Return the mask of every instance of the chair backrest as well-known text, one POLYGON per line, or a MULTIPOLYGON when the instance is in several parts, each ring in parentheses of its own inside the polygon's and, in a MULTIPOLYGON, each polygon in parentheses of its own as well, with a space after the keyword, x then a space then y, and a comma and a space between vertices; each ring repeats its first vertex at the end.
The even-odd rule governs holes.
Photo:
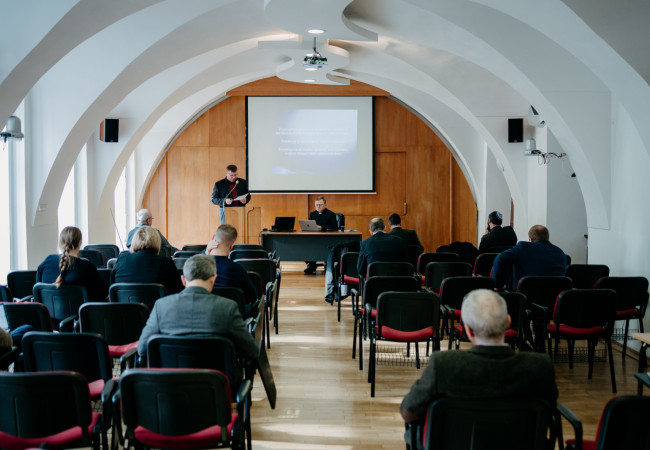
POLYGON ((119 246, 112 244, 89 244, 84 247, 84 250, 94 250, 98 251, 102 254, 104 263, 106 263, 109 259, 113 258, 117 258, 120 252, 119 246))
POLYGON ((650 429, 647 425, 647 413, 650 408, 650 397, 636 396, 623 396, 612 398, 606 405, 602 415, 597 434, 597 450, 616 450, 620 449, 633 450, 645 450, 649 448, 650 442, 650 429))
POLYGON ((13 296, 9 288, 5 285, 0 285, 0 302, 13 302, 13 296))
POLYGON ((97 267, 97 268, 104 267, 104 259, 103 255, 100 251, 96 250, 88 249, 84 249, 79 251, 79 257, 83 258, 87 260, 97 267))
POLYGON ((229 254, 229 259, 233 260, 244 259, 270 259, 267 251, 263 249, 237 249, 235 250, 231 250, 229 254))
MULTIPOLYGON (((78 426, 82 429, 81 445, 87 447, 90 443, 88 429, 92 419, 91 406, 87 381, 79 373, 69 372, 57 372, 53 373, 0 373, 0 412, 0 431, 18 438, 35 439, 53 435, 78 426)), ((4 442, 5 437, 0 437, 0 448, 10 448, 9 442, 4 442)), ((23 443, 24 448, 35 446, 23 443)))
POLYGON ((180 274, 182 274, 183 269, 186 261, 187 261, 188 257, 175 257, 172 259, 176 267, 180 274))
POLYGON ((427 265, 432 262, 459 262, 460 260, 458 254, 450 252, 438 252, 434 253, 428 252, 423 252, 418 257, 417 270, 420 274, 424 275, 427 265))
POLYGON ((398 262, 376 261, 378 262, 373 262, 368 265, 367 270, 366 278, 374 276, 414 276, 414 266, 407 262, 398 262))
POLYGON ((232 300, 237 303, 242 318, 246 318, 246 303, 244 293, 242 289, 237 287, 223 286, 214 286, 211 293, 232 300))
POLYGON ((234 261, 240 264, 248 271, 253 271, 258 273, 262 279, 262 285, 265 290, 267 282, 275 282, 277 275, 277 268, 275 262, 267 258, 268 259, 238 259, 234 261))
POLYGON ((474 266, 473 274, 477 276, 481 276, 490 277, 492 269, 494 260, 499 253, 484 253, 478 255, 475 261, 474 266))
MULTIPOLYGON (((118 258, 110 258, 106 263, 106 267, 108 270, 112 270, 115 266, 118 258)), ((107 283, 108 286, 111 283, 107 283)))
POLYGON ((514 292, 503 292, 498 294, 504 298, 506 304, 508 313, 511 318, 511 322, 510 329, 516 330, 518 334, 524 324, 524 320, 526 301, 526 297, 522 293, 514 292))
POLYGON ((427 265, 425 271, 425 286, 430 289, 436 292, 440 292, 441 285, 444 279, 449 277, 464 276, 472 276, 472 266, 465 262, 455 261, 457 262, 432 262, 427 265))
POLYGON ((205 250, 206 250, 207 246, 206 244, 187 244, 182 246, 181 251, 186 251, 199 252, 199 253, 205 250))
POLYGON ((617 296, 615 291, 608 289, 573 289, 561 292, 558 296, 553 317, 554 322, 559 325, 567 325, 576 328, 590 328, 600 326, 608 330, 608 335, 613 331, 616 309, 616 300, 617 296))
POLYGON ((258 244, 234 244, 233 246, 233 250, 253 249, 265 250, 263 246, 258 244))
POLYGON ((49 312, 51 319, 56 323, 69 317, 77 316, 80 306, 84 303, 88 301, 88 295, 85 287, 76 285, 63 285, 57 286, 53 284, 41 283, 36 283, 33 288, 33 301, 44 304, 49 312))
POLYGON ((441 304, 456 309, 461 309, 463 298, 470 292, 477 289, 485 289, 494 290, 494 283, 493 279, 484 277, 460 276, 446 277, 441 283, 440 294, 441 304))
POLYGON ((380 294, 377 301, 377 318, 378 338, 382 337, 383 327, 403 332, 411 332, 423 330, 431 327, 434 339, 439 338, 440 307, 440 300, 437 294, 426 292, 407 292, 385 291, 380 294))
POLYGON ((12 271, 7 274, 7 286, 14 298, 23 298, 32 295, 33 287, 36 283, 37 274, 36 270, 18 270, 16 271, 12 271))
POLYGON ((555 276, 527 276, 520 279, 517 287, 517 291, 525 295, 528 303, 534 303, 543 307, 548 308, 552 311, 559 293, 566 290, 572 289, 573 285, 572 281, 569 277, 555 276))
POLYGON ((365 305, 369 305, 374 308, 376 306, 377 300, 380 294, 387 291, 410 292, 417 292, 420 288, 420 283, 414 276, 374 276, 366 279, 364 283, 364 290, 363 301, 365 305))
POLYGON ((414 270, 418 265, 419 256, 423 253, 422 247, 418 245, 412 244, 406 244, 405 247, 405 252, 407 256, 407 261, 413 266, 414 270))
POLYGON ((52 325, 49 313, 46 307, 42 303, 26 302, 19 303, 2 303, 6 315, 9 327, 12 330, 23 325, 31 325, 33 331, 52 331, 52 325))
POLYGON ((125 345, 137 341, 147 321, 150 311, 144 304, 138 303, 96 303, 92 302, 83 304, 79 310, 80 329, 83 332, 95 333, 101 335, 109 345, 125 345))
POLYGON ((109 288, 109 301, 120 303, 142 303, 146 305, 150 311, 153 310, 154 305, 157 300, 167 294, 165 288, 162 284, 156 283, 114 283, 109 288))
POLYGON ((580 289, 593 289, 597 280, 601 278, 609 276, 609 268, 607 265, 595 264, 570 264, 566 269, 566 276, 572 279, 573 284, 573 288, 580 289))
POLYGON ((345 215, 341 213, 335 213, 337 224, 338 229, 340 230, 344 228, 345 226, 345 215))
POLYGON ((470 449, 531 450, 542 450, 548 448, 546 439, 552 413, 552 409, 545 400, 530 398, 502 399, 471 399, 446 397, 434 401, 429 407, 425 426, 424 449, 448 450, 465 448, 470 449))
POLYGON ((341 277, 346 276, 356 278, 358 277, 357 265, 359 254, 359 252, 346 252, 341 255, 340 260, 340 273, 341 277))
POLYGON ((264 291, 264 287, 261 275, 257 272, 253 271, 247 271, 248 275, 251 280, 256 291, 256 295, 258 299, 261 298, 262 295, 264 291))
POLYGON ((179 258, 189 258, 195 255, 200 253, 200 251, 177 250, 178 251, 174 252, 173 257, 174 259, 179 258))
POLYGON ((121 405, 123 416, 123 420, 127 428, 127 436, 139 425, 152 432, 169 436, 184 436, 217 425, 224 431, 231 420, 230 389, 228 379, 223 373, 213 370, 194 369, 182 370, 129 369, 120 378, 121 405))
POLYGON ((148 366, 158 368, 213 369, 225 373, 235 394, 243 377, 243 369, 238 363, 234 344, 228 338, 221 336, 166 336, 158 335, 150 338, 147 344, 148 366))
POLYGON ((617 292, 617 310, 622 311, 634 308, 638 308, 642 317, 647 307, 649 295, 648 290, 649 283, 647 277, 606 277, 599 279, 596 283, 596 289, 611 289, 617 292))
POLYGON ((28 332, 23 337, 22 344, 25 372, 43 372, 64 370, 77 372, 83 375, 88 382, 99 380, 108 381, 112 376, 112 360, 109 353, 108 345, 101 335, 93 333, 64 333, 28 332))
POLYGON ((102 280, 106 286, 110 286, 111 282, 110 280, 112 269, 103 267, 97 269, 99 275, 102 280))

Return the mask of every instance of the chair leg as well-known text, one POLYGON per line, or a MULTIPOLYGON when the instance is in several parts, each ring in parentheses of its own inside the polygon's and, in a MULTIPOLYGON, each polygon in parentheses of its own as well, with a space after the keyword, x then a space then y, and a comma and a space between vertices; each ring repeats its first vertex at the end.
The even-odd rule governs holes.
POLYGON ((629 325, 630 319, 627 319, 625 323, 625 328, 623 345, 622 354, 622 358, 625 359, 626 355, 627 341, 629 329, 629 325))
POLYGON ((573 358, 574 352, 575 340, 569 339, 567 342, 568 351, 569 367, 571 369, 573 369, 573 358))
POLYGON ((337 302, 337 321, 340 322, 341 320, 341 309, 342 295, 340 291, 341 290, 337 290, 336 300, 337 302))
POLYGON ((369 372, 368 377, 371 384, 371 397, 375 397, 375 381, 376 359, 376 341, 371 337, 370 351, 369 360, 369 372))
POLYGON ((279 332, 278 313, 278 299, 276 296, 276 299, 273 310, 274 310, 273 316, 274 322, 275 334, 277 335, 279 332))
POLYGON ((355 314, 354 320, 353 335, 353 347, 352 358, 355 359, 356 357, 356 345, 357 333, 358 323, 359 319, 358 314, 355 314))
POLYGON ((410 356, 410 342, 407 342, 407 350, 406 357, 409 358, 410 356))
POLYGON ((614 394, 617 392, 616 385, 615 373, 613 359, 613 355, 611 342, 611 338, 606 338, 606 342, 608 349, 608 355, 610 368, 610 372, 612 387, 612 391, 614 394))
POLYGON ((363 333, 365 326, 365 322, 367 319, 364 314, 361 319, 361 324, 360 322, 358 331, 359 359, 359 370, 363 370, 363 333))
POLYGON ((271 349, 270 338, 270 319, 269 315, 268 308, 265 309, 266 333, 267 349, 271 349))
POLYGON ((454 339, 454 331, 453 333, 454 327, 454 323, 455 317, 453 312, 450 313, 451 316, 448 321, 448 334, 447 332, 448 338, 448 350, 452 350, 452 343, 454 339))
POLYGON ((593 369, 594 360, 595 348, 597 344, 597 340, 588 340, 588 379, 592 379, 593 369))
MULTIPOLYGON (((419 369, 420 369, 420 364, 419 349, 418 342, 415 342, 415 346, 416 364, 416 368, 419 369)), ((428 342, 427 343, 428 345, 428 342)))

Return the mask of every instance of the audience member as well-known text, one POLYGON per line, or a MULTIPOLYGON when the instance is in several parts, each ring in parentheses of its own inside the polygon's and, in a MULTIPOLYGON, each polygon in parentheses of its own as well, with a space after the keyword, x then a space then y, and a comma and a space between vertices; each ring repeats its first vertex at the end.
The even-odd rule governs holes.
POLYGON ((529 242, 520 242, 514 247, 499 254, 494 260, 492 276, 498 289, 506 286, 508 278, 512 273, 512 282, 508 289, 515 290, 521 278, 527 276, 564 276, 566 272, 566 256, 562 250, 549 242, 549 230, 541 225, 535 225, 528 231, 529 242))
POLYGON ((164 285, 168 294, 180 292, 183 288, 179 274, 172 259, 163 256, 159 254, 161 243, 159 231, 148 225, 137 229, 134 234, 130 252, 121 252, 111 274, 111 284, 119 282, 159 283, 164 285))
POLYGON ((369 225, 371 236, 361 242, 358 262, 357 267, 359 274, 365 277, 368 264, 379 261, 404 262, 408 260, 404 240, 395 236, 385 233, 385 224, 382 218, 373 218, 369 225))
POLYGON ((158 334, 179 336, 184 335, 221 335, 229 339, 234 343, 238 354, 251 358, 258 358, 258 347, 243 321, 236 303, 229 299, 211 294, 211 290, 217 276, 215 259, 207 255, 194 255, 186 261, 183 270, 182 281, 185 288, 181 293, 164 297, 156 302, 139 339, 138 348, 139 355, 146 356, 148 339, 152 336, 158 334))
POLYGON ((256 290, 245 268, 239 264, 229 259, 228 256, 234 245, 238 235, 236 228, 231 225, 225 224, 219 226, 213 238, 208 244, 206 250, 206 254, 214 256, 216 264, 217 277, 213 286, 223 286, 240 288, 244 293, 246 303, 251 304, 255 302, 257 298, 256 290))
POLYGON ((420 379, 415 382, 401 403, 401 414, 407 424, 425 419, 428 406, 436 399, 443 396, 469 398, 505 398, 532 397, 545 399, 554 407, 558 395, 552 360, 545 354, 526 352, 515 353, 505 342, 505 331, 510 323, 510 317, 507 313, 506 303, 501 296, 492 291, 483 289, 470 292, 463 302, 461 312, 466 333, 474 346, 466 351, 439 351, 432 353, 428 365, 420 379))
POLYGON ((513 228, 509 226, 502 227, 503 214, 497 211, 493 211, 488 215, 487 227, 483 237, 481 239, 479 246, 479 253, 498 253, 514 246, 517 244, 517 237, 513 228))
MULTIPOLYGON (((319 230, 326 231, 330 231, 338 229, 338 223, 336 219, 336 214, 334 213, 326 207, 326 200, 324 196, 320 196, 315 199, 315 210, 310 213, 308 219, 311 220, 315 220, 319 230)), ((305 274, 315 274, 317 266, 315 261, 307 261, 307 267, 304 271, 305 274)))
POLYGON ((83 258, 78 257, 82 242, 82 234, 79 228, 68 226, 61 231, 59 238, 59 246, 62 251, 61 255, 56 254, 50 255, 37 267, 36 282, 50 283, 59 286, 63 284, 85 286, 90 301, 105 301, 108 292, 107 287, 99 274, 95 265, 83 258))
POLYGON ((147 226, 151 227, 157 231, 159 235, 161 243, 160 250, 160 255, 171 258, 177 249, 170 244, 160 231, 152 227, 153 218, 151 212, 147 209, 142 209, 137 212, 137 224, 135 228, 130 231, 127 237, 126 245, 127 249, 131 247, 133 238, 136 232, 140 227, 147 226))
MULTIPOLYGON (((360 248, 360 242, 357 240, 350 240, 339 243, 333 246, 328 255, 328 258, 326 262, 325 277, 325 301, 329 303, 333 303, 335 296, 335 291, 336 287, 334 279, 334 262, 340 262, 342 254, 349 252, 359 252, 360 248)), ((342 293, 342 298, 347 297, 347 293, 342 293)))
POLYGON ((421 253, 424 249, 415 230, 411 230, 402 228, 401 223, 401 219, 398 213, 394 213, 389 216, 388 221, 390 228, 390 235, 394 235, 399 237, 403 239, 407 245, 415 245, 419 247, 421 253))

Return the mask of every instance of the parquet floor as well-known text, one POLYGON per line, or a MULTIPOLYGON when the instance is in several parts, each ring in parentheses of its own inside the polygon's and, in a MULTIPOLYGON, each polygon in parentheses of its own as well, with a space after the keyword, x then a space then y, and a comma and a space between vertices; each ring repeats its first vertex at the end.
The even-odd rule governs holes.
MULTIPOLYGON (((399 411, 400 401, 423 371, 409 365, 400 365, 403 360, 397 352, 386 358, 392 362, 377 366, 376 398, 371 398, 367 375, 368 343, 364 344, 364 371, 358 369, 358 360, 351 359, 353 320, 349 298, 343 303, 341 323, 337 322, 336 308, 324 302, 324 275, 320 267, 317 275, 303 275, 304 265, 284 263, 279 308, 279 334, 271 334, 271 348, 268 352, 278 393, 276 409, 271 410, 259 378, 255 380, 252 414, 253 449, 323 449, 340 450, 363 449, 404 449, 403 437, 404 427, 399 411)), ((595 363, 593 380, 587 380, 587 364, 578 362, 571 371, 566 362, 556 362, 556 377, 559 390, 559 401, 572 409, 582 421, 585 437, 594 437, 604 404, 612 397, 607 360, 603 359, 595 363)), ((620 351, 615 347, 614 354, 618 395, 636 394, 636 383, 633 376, 637 368, 637 361, 629 356, 623 364, 620 351)), ((572 429, 565 427, 565 438, 572 434, 572 429)), ((597 350, 605 347, 600 343, 597 350)))

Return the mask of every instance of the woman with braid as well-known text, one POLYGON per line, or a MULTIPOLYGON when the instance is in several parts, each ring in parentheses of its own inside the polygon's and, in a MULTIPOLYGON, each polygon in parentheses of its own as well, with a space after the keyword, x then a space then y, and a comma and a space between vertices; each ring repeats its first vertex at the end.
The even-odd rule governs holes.
POLYGON ((68 226, 61 231, 59 239, 59 246, 62 251, 62 255, 49 255, 39 266, 37 270, 37 282, 52 283, 58 286, 62 284, 71 285, 80 285, 85 287, 90 301, 105 301, 108 293, 107 287, 101 278, 94 264, 78 256, 81 248, 82 238, 81 230, 75 227, 68 226))

